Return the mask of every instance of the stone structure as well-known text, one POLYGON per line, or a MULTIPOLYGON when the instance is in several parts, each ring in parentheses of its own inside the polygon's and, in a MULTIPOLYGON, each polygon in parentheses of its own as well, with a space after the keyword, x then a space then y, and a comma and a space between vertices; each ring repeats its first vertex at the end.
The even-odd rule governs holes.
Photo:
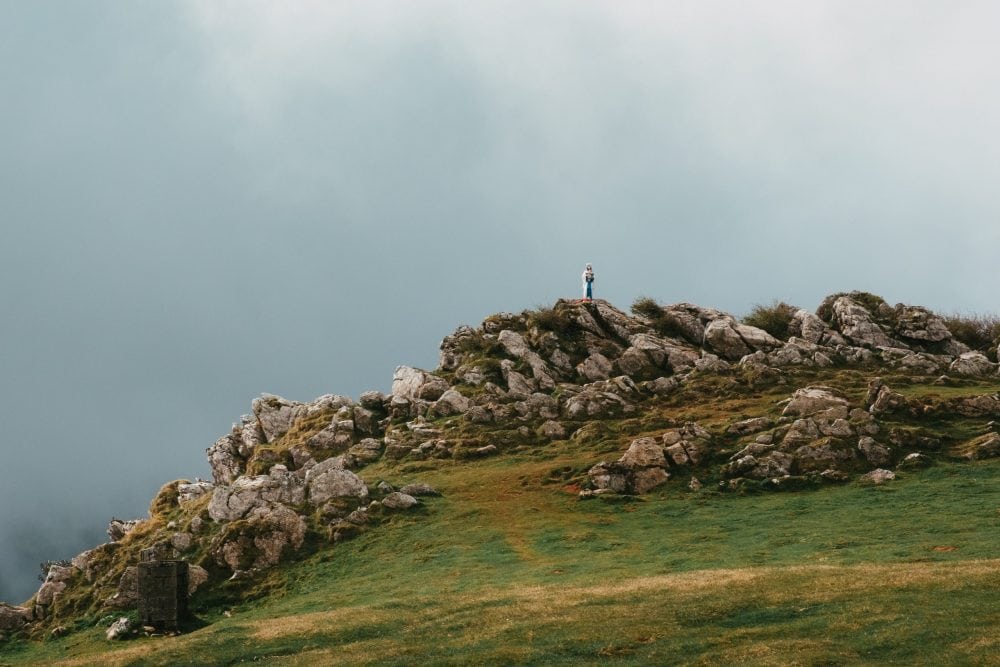
POLYGON ((187 615, 188 579, 188 562, 181 560, 167 559, 167 548, 154 547, 150 549, 143 550, 138 568, 138 611, 140 622, 145 625, 167 630, 178 630, 179 624, 187 615))

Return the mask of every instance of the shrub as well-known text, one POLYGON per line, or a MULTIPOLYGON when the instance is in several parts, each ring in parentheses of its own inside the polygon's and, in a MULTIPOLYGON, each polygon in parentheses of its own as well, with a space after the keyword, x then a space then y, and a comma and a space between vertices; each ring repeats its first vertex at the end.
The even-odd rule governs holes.
POLYGON ((942 316, 943 321, 956 340, 960 341, 974 350, 986 353, 990 358, 996 361, 996 348, 1000 340, 1000 315, 990 314, 974 314, 966 315, 955 313, 950 315, 942 316))
POLYGON ((653 328, 662 336, 683 338, 683 329, 675 317, 661 308, 656 301, 648 297, 640 297, 633 302, 631 309, 633 314, 650 320, 653 328))
POLYGON ((762 329, 778 339, 787 341, 789 326, 798 308, 789 304, 775 300, 770 305, 756 304, 748 316, 743 318, 742 323, 762 329))
POLYGON ((568 309, 557 307, 543 307, 539 306, 535 311, 525 312, 529 326, 536 327, 541 330, 551 331, 558 334, 569 335, 576 333, 580 327, 568 309))

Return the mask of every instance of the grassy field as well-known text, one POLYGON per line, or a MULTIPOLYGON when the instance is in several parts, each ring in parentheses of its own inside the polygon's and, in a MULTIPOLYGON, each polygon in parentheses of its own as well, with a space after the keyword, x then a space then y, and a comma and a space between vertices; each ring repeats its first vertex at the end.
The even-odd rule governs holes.
POLYGON ((479 462, 443 465, 411 475, 438 487, 445 495, 427 500, 423 515, 397 515, 389 525, 284 568, 274 576, 270 596, 232 608, 230 616, 204 600, 200 613, 207 626, 175 638, 150 638, 115 644, 105 641, 102 627, 81 629, 59 639, 7 645, 0 654, 0 664, 132 665, 229 664, 261 660, 277 664, 375 663, 380 664, 559 663, 813 665, 817 664, 992 665, 1000 663, 1000 461, 936 465, 879 487, 852 484, 809 491, 748 495, 690 492, 682 479, 641 500, 581 501, 552 473, 581 467, 580 452, 549 452, 544 456, 528 453, 479 462))

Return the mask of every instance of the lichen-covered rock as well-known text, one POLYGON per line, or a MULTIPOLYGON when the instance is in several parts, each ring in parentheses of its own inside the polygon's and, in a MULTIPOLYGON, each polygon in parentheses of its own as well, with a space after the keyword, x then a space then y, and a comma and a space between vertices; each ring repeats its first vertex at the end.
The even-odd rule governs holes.
POLYGON ((304 518, 295 513, 292 509, 282 505, 275 505, 269 508, 257 507, 243 521, 236 522, 216 538, 212 552, 217 563, 234 571, 253 568, 264 569, 276 565, 285 556, 298 550, 304 542, 307 527, 304 518))
POLYGON ((335 461, 329 460, 318 464, 306 472, 305 483, 308 488, 309 501, 317 506, 333 498, 355 498, 362 500, 368 497, 368 489, 364 482, 355 474, 339 467, 335 461))
POLYGON ((577 365, 576 370, 582 377, 591 382, 609 379, 614 369, 613 363, 602 354, 595 351, 590 354, 584 361, 577 365))
POLYGON ((841 441, 830 438, 824 438, 795 449, 794 456, 797 469, 801 472, 819 472, 828 468, 841 469, 853 466, 857 459, 857 455, 854 448, 841 441))
POLYGON ((286 399, 272 394, 264 394, 252 402, 252 410, 262 430, 266 443, 274 442, 288 431, 292 424, 304 411, 304 404, 286 399))
POLYGON ((956 374, 979 377, 995 374, 999 365, 993 363, 984 355, 978 352, 968 352, 962 354, 949 365, 949 372, 956 374))
POLYGON ((830 306, 832 313, 832 324, 841 334, 854 344, 871 348, 886 347, 900 347, 899 343, 886 334, 882 327, 874 321, 872 314, 860 303, 850 296, 838 296, 830 306))
POLYGON ((202 480, 198 480, 194 482, 182 482, 177 485, 178 501, 179 504, 187 503, 197 499, 214 489, 214 484, 202 480))
POLYGON ((885 445, 879 443, 869 436, 862 436, 859 440, 857 447, 868 463, 876 467, 883 467, 892 463, 892 452, 890 448, 885 445))
POLYGON ((904 396, 892 390, 882 382, 881 378, 876 377, 869 383, 866 401, 866 406, 871 414, 878 415, 905 411, 909 411, 909 403, 904 396))
POLYGON ((416 399, 427 401, 434 401, 440 398, 449 388, 447 381, 422 370, 406 366, 398 366, 394 372, 391 392, 392 396, 409 400, 416 399))
POLYGON ((619 459, 618 463, 627 468, 646 467, 652 466, 665 467, 667 463, 662 444, 655 439, 646 437, 633 440, 624 455, 619 459))
POLYGON ((118 542, 136 527, 142 521, 138 519, 128 520, 121 520, 113 517, 109 522, 106 532, 109 538, 113 542, 118 542))
POLYGON ((120 617, 110 625, 106 632, 106 638, 110 641, 127 639, 134 631, 135 627, 131 619, 127 617, 120 617))
POLYGON ((434 414, 440 416, 448 416, 465 413, 471 407, 472 402, 467 398, 454 389, 447 389, 441 396, 432 406, 434 414))
POLYGON ((384 508, 392 510, 404 510, 416 506, 419 502, 416 498, 408 494, 398 491, 394 491, 382 499, 381 503, 384 508))
POLYGON ((214 521, 233 521, 242 518, 256 508, 266 508, 275 504, 299 505, 305 501, 306 488, 301 478, 290 472, 282 465, 274 465, 267 475, 248 477, 239 477, 230 485, 217 486, 214 490, 208 509, 209 515, 214 521))
POLYGON ((782 412, 783 416, 790 416, 807 417, 832 408, 844 409, 844 416, 848 415, 846 409, 848 405, 847 399, 834 390, 828 387, 818 386, 812 386, 796 390, 791 399, 782 412))
POLYGON ((879 468, 871 471, 862 476, 859 481, 863 483, 868 483, 876 485, 880 485, 895 479, 896 477, 895 473, 889 470, 879 468))
POLYGON ((553 389, 556 383, 553 377, 554 372, 539 354, 533 350, 519 333, 509 330, 503 330, 498 335, 498 342, 507 352, 511 356, 526 363, 531 368, 533 377, 537 381, 540 388, 548 390, 553 389))

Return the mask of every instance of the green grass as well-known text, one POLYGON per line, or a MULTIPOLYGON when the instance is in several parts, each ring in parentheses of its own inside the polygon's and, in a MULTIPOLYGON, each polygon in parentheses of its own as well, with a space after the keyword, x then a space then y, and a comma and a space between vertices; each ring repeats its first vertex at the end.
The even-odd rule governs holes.
POLYGON ((352 663, 407 664, 529 663, 804 664, 996 664, 1000 615, 1000 461, 937 465, 878 488, 852 484, 806 492, 737 495, 686 491, 682 480, 645 499, 621 502, 581 501, 548 479, 553 470, 578 463, 570 450, 545 460, 526 455, 444 467, 419 474, 446 494, 427 501, 427 515, 398 515, 386 526, 282 569, 273 596, 236 608, 229 619, 217 607, 202 613, 209 626, 175 639, 144 639, 113 645, 103 640, 103 628, 81 630, 59 640, 9 645, 0 654, 1 664, 91 664, 97 659, 106 664, 227 664, 264 659, 281 664, 352 663))

